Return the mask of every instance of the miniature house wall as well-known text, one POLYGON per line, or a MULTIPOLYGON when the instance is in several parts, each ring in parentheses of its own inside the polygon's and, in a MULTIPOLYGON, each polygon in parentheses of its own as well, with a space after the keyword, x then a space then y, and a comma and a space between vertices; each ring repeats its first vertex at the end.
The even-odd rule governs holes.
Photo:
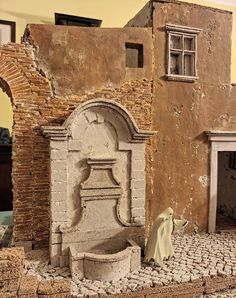
POLYGON ((146 147, 146 195, 146 233, 157 215, 168 206, 172 206, 177 216, 183 216, 189 220, 189 230, 207 231, 211 201, 209 193, 210 169, 210 144, 204 132, 209 130, 226 131, 236 131, 235 119, 236 109, 235 103, 236 89, 230 81, 231 32, 232 16, 229 12, 177 1, 161 1, 156 0, 148 3, 138 15, 124 28, 89 28, 46 25, 28 25, 23 44, 9 44, 0 47, 0 70, 1 86, 11 96, 14 114, 13 143, 13 169, 12 173, 13 191, 14 239, 16 245, 23 245, 29 248, 47 247, 50 239, 51 255, 55 257, 55 263, 59 262, 58 256, 68 255, 68 246, 63 235, 67 235, 63 227, 76 227, 82 212, 82 200, 91 188, 91 176, 82 190, 82 183, 88 179, 90 169, 107 168, 110 186, 116 197, 112 202, 120 200, 119 214, 122 221, 133 223, 143 222, 143 196, 144 188, 134 189, 143 183, 132 181, 133 166, 142 166, 138 156, 132 148, 137 146, 144 147, 130 119, 122 109, 109 104, 106 108, 113 115, 112 122, 91 125, 89 138, 85 135, 83 142, 87 147, 80 151, 80 132, 63 123, 76 108, 82 108, 81 103, 94 99, 105 98, 118 102, 124 106, 134 118, 139 127, 146 130, 154 129, 159 132, 146 147), (167 70, 167 24, 201 29, 201 33, 196 37, 197 53, 197 80, 193 82, 171 81, 166 80, 167 70), (127 52, 133 49, 142 55, 142 63, 133 67, 129 64, 127 52), (41 131, 41 126, 48 126, 44 133, 51 136, 51 173, 49 174, 49 152, 48 143, 41 131), (101 131, 108 142, 96 144, 101 131), (118 126, 122 126, 122 134, 117 134, 118 126), (52 209, 49 208, 49 191, 52 204, 52 209), (89 151, 91 147, 99 149, 98 152, 89 151), (129 180, 130 187, 124 183, 124 179, 129 180), (55 182, 51 188, 49 178, 55 182), (121 149, 115 150, 118 143, 121 149))
POLYGON ((143 248, 144 242, 145 200, 145 140, 154 133, 138 129, 133 118, 127 110, 119 104, 113 101, 102 99, 95 99, 87 102, 79 106, 69 117, 62 126, 50 127, 44 127, 44 134, 50 138, 50 175, 51 179, 50 196, 51 211, 50 246, 51 264, 56 265, 68 265, 69 250, 79 252, 108 253, 115 252, 125 249, 127 239, 133 240, 143 248))

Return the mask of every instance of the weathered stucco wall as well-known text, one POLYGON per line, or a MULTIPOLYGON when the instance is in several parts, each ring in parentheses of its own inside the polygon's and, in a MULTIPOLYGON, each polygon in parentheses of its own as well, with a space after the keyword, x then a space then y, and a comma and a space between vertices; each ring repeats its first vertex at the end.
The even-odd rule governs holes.
POLYGON ((191 223, 190 228, 199 228, 204 231, 207 227, 208 218, 210 146, 203 131, 214 129, 219 130, 236 130, 236 101, 234 89, 230 84, 231 33, 232 21, 231 13, 214 9, 189 4, 170 1, 164 2, 154 2, 153 30, 155 37, 154 42, 155 54, 153 113, 153 129, 158 130, 158 136, 154 142, 154 198, 151 207, 154 216, 168 206, 172 206, 177 215, 187 218, 191 223), (197 37, 198 48, 197 61, 197 67, 199 79, 194 83, 169 81, 165 80, 167 57, 166 53, 167 49, 165 23, 199 28, 203 30, 197 37))
MULTIPOLYGON (((80 103, 90 99, 101 98, 112 99, 122 104, 132 114, 140 129, 151 129, 152 86, 151 81, 151 35, 149 30, 130 29, 110 30, 106 29, 99 31, 95 28, 71 28, 56 26, 47 26, 35 25, 28 28, 27 34, 31 44, 11 44, 0 47, 0 69, 1 87, 8 92, 12 100, 14 115, 13 142, 13 176, 14 240, 20 242, 25 241, 36 246, 48 245, 49 223, 49 144, 42 135, 41 126, 61 124, 80 103), (145 43, 144 53, 147 58, 142 69, 129 69, 125 67, 125 42, 138 42, 145 43)), ((150 155, 148 152, 147 161, 149 166, 150 155)), ((148 146, 147 152, 151 151, 148 146)))
POLYGON ((114 88, 118 86, 125 80, 151 78, 152 57, 151 52, 152 48, 151 29, 137 28, 112 29, 100 28, 90 28, 46 25, 29 25, 25 34, 25 39, 34 45, 36 52, 36 60, 41 71, 51 80, 54 91, 57 95, 83 94, 86 91, 93 91, 100 87, 105 86, 114 88), (126 68, 126 60, 125 43, 146 44, 143 50, 144 60, 143 68, 126 68))

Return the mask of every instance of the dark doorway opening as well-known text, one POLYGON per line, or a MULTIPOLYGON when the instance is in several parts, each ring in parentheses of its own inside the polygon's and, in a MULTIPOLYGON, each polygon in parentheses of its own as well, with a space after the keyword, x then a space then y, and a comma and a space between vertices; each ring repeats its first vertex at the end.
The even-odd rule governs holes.
POLYGON ((220 151, 218 154, 218 173, 217 196, 217 206, 216 227, 216 231, 236 231, 236 152, 230 151, 220 151))
POLYGON ((12 186, 11 177, 12 165, 11 156, 12 148, 11 144, 1 144, 0 142, 0 196, 1 198, 0 211, 11 211, 13 206, 12 205, 12 186))
POLYGON ((0 104, 1 108, 0 115, 0 229, 0 242, 3 235, 4 229, 2 230, 3 226, 13 226, 13 203, 12 180, 11 176, 12 170, 12 141, 11 132, 13 124, 12 98, 11 92, 9 86, 5 81, 0 78, 0 104))

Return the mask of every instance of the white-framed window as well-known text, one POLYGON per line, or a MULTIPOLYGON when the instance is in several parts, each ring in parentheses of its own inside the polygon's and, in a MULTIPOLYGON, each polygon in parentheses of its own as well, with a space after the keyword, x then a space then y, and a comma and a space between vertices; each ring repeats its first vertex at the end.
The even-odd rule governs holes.
POLYGON ((194 28, 168 24, 166 25, 167 35, 167 74, 166 76, 168 80, 172 80, 185 81, 193 82, 198 79, 197 72, 197 36, 201 31, 201 29, 194 28))

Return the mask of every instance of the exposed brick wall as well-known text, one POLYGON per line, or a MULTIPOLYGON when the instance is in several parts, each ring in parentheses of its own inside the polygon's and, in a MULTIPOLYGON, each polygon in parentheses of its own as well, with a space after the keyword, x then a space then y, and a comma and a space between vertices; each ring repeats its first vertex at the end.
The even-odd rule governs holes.
POLYGON ((9 86, 8 94, 11 94, 13 109, 13 169, 12 173, 13 187, 14 221, 15 225, 14 230, 14 235, 16 240, 32 240, 35 232, 39 230, 38 226, 40 222, 44 224, 43 230, 47 229, 48 223, 48 211, 44 209, 35 216, 36 212, 36 205, 48 205, 48 195, 39 188, 43 181, 48 186, 47 172, 45 163, 42 162, 48 154, 44 152, 39 153, 37 149, 37 132, 35 129, 36 120, 34 116, 38 114, 38 106, 52 95, 47 80, 36 71, 34 62, 32 48, 24 45, 9 44, 0 48, 0 76, 9 86), (40 169, 44 168, 45 174, 39 179, 37 168, 40 164, 40 169), (38 162, 42 156, 42 161, 38 162), (40 216, 39 220, 36 219, 40 216))
MULTIPOLYGON (((117 89, 104 88, 85 94, 79 96, 73 95, 63 97, 55 96, 50 88, 51 84, 37 69, 34 59, 34 50, 31 46, 24 44, 8 44, 0 48, 0 77, 3 83, 2 86, 12 98, 14 123, 13 128, 13 170, 12 174, 13 186, 14 232, 14 237, 16 241, 33 241, 37 245, 48 245, 49 225, 49 150, 47 141, 42 137, 40 127, 44 125, 60 125, 80 103, 90 99, 103 98, 115 100, 127 108, 134 118, 140 129, 151 129, 152 83, 147 80, 134 80, 125 82, 117 89)), ((150 144, 147 148, 147 160, 151 160, 150 149, 150 144)), ((148 171, 150 171, 150 161, 147 164, 148 171)))

